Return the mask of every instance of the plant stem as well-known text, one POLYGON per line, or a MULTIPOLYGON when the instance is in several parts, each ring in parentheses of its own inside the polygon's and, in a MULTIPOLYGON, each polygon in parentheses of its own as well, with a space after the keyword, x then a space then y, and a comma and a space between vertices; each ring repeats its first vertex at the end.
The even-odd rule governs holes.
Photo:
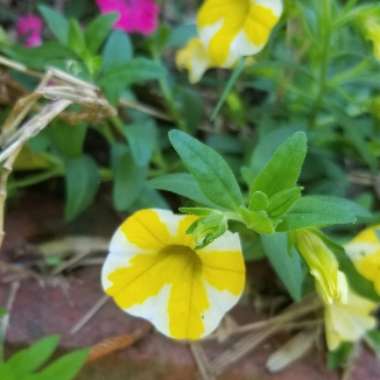
POLYGON ((327 88, 329 63, 331 44, 331 36, 332 32, 331 27, 331 0, 322 0, 322 12, 320 16, 321 44, 320 66, 319 75, 319 87, 311 118, 311 126, 315 128, 316 120, 318 114, 322 107, 323 103, 323 99, 327 88))

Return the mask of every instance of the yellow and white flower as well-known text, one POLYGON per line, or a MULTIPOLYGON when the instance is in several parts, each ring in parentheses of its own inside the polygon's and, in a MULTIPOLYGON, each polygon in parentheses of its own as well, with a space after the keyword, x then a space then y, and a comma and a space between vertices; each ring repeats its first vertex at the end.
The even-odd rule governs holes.
POLYGON ((343 272, 339 270, 339 264, 334 254, 317 234, 310 230, 305 229, 295 232, 295 242, 298 250, 305 260, 309 268, 311 274, 314 278, 316 283, 316 287, 325 304, 332 304, 335 302, 343 302, 347 299, 348 287, 346 278, 343 272))
POLYGON ((283 5, 282 0, 206 0, 203 4, 198 13, 197 20, 197 25, 200 38, 206 48, 212 64, 218 67, 231 67, 240 57, 253 55, 259 53, 268 41, 271 32, 281 16, 283 9, 283 5))
POLYGON ((199 38, 192 38, 188 43, 183 49, 179 50, 176 56, 176 64, 179 69, 186 69, 189 73, 189 80, 191 83, 195 83, 199 81, 207 70, 207 69, 211 67, 212 65, 211 61, 207 53, 207 51, 202 42, 199 38))
POLYGON ((198 37, 190 40, 186 46, 177 53, 176 62, 178 67, 189 71, 190 82, 195 83, 199 81, 208 68, 231 68, 241 57, 254 55, 261 51, 267 42, 272 30, 277 23, 283 11, 283 0, 205 0, 198 13, 197 18, 198 37))
POLYGON ((325 329, 326 339, 329 350, 335 350, 339 347, 341 343, 348 342, 356 342, 365 336, 367 332, 375 328, 376 326, 376 319, 372 314, 378 306, 373 302, 356 294, 349 288, 346 301, 345 302, 335 301, 333 303, 325 305, 325 329))
POLYGON ((346 251, 360 274, 365 278, 372 282, 378 294, 380 295, 380 225, 367 228, 362 231, 350 242, 345 247, 346 251))
POLYGON ((166 210, 146 209, 137 212, 128 218, 118 229, 111 240, 110 251, 102 271, 102 284, 106 294, 113 298, 117 305, 129 314, 147 319, 163 334, 175 339, 196 340, 209 334, 217 327, 225 313, 237 303, 243 291, 245 282, 245 266, 238 235, 228 232, 222 235, 209 245, 199 250, 195 250, 195 240, 185 232, 198 217, 178 215, 166 210))

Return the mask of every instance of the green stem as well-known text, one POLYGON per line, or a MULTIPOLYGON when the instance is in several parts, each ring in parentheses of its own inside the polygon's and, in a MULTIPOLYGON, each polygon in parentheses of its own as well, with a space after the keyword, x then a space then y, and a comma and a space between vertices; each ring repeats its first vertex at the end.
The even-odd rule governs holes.
POLYGON ((63 169, 59 168, 55 168, 55 169, 33 175, 31 175, 23 179, 19 180, 14 180, 10 183, 8 188, 10 191, 18 189, 35 185, 50 179, 53 178, 58 177, 63 175, 64 173, 63 169))
POLYGON ((319 82, 319 87, 315 103, 313 108, 311 120, 311 126, 315 128, 316 120, 318 114, 322 107, 325 94, 327 88, 328 80, 328 75, 329 63, 331 44, 331 36, 332 32, 331 27, 331 0, 322 0, 322 13, 319 21, 321 30, 321 54, 320 59, 319 82))

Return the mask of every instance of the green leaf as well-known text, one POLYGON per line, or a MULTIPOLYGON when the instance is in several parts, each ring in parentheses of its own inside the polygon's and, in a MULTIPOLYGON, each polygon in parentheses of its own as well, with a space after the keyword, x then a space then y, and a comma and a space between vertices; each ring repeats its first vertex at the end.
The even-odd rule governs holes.
POLYGON ((263 210, 259 211, 252 211, 242 207, 239 211, 247 227, 248 228, 260 234, 270 234, 275 232, 275 227, 272 221, 269 217, 266 211, 263 210))
POLYGON ((324 196, 307 196, 299 199, 288 214, 283 218, 283 222, 278 227, 278 231, 284 231, 315 226, 320 227, 339 224, 348 224, 355 223, 358 217, 369 217, 369 212, 353 202, 343 198, 324 196))
POLYGON ((79 158, 71 159, 66 162, 66 175, 65 179, 66 189, 66 197, 65 216, 66 220, 71 221, 87 208, 93 201, 100 185, 100 177, 98 167, 94 160, 88 156, 84 155, 79 158))
POLYGON ((44 20, 48 26, 51 31, 62 44, 65 45, 68 43, 69 29, 69 23, 67 19, 63 15, 51 8, 45 5, 39 5, 38 8, 44 20))
POLYGON ((86 44, 85 37, 81 27, 78 21, 74 19, 70 19, 69 23, 68 46, 77 54, 82 57, 86 52, 87 49, 86 44))
POLYGON ((149 163, 154 149, 156 145, 157 137, 157 131, 156 127, 154 123, 151 119, 147 119, 136 123, 125 126, 124 132, 128 140, 132 155, 135 161, 138 166, 145 166, 149 163))
POLYGON ((260 191, 255 191, 257 192, 253 192, 250 196, 249 203, 249 209, 255 211, 265 210, 268 208, 269 204, 269 200, 266 194, 260 191))
POLYGON ((177 130, 172 130, 169 134, 169 138, 174 148, 181 158, 185 166, 194 177, 204 195, 212 202, 223 208, 230 209, 238 209, 244 202, 240 188, 234 175, 231 169, 222 157, 217 152, 185 133, 177 130))
POLYGON ((112 29, 113 24, 116 22, 119 16, 117 13, 106 13, 108 14, 100 15, 97 17, 89 24, 85 30, 85 36, 86 44, 88 48, 92 53, 96 53, 112 29))
POLYGON ((293 248, 289 247, 288 235, 285 233, 276 233, 271 235, 262 235, 261 239, 264 250, 272 266, 293 299, 295 301, 300 301, 302 297, 303 281, 304 283, 305 273, 302 266, 302 261, 297 251, 293 248))
POLYGON ((353 353, 353 344, 348 342, 340 345, 335 351, 331 351, 328 353, 327 362, 327 367, 332 370, 336 370, 337 369, 346 367, 349 361, 351 356, 353 353))
POLYGON ((5 380, 20 380, 19 378, 7 364, 8 363, 0 363, 0 379, 5 380))
POLYGON ((112 165, 114 177, 113 190, 113 202, 117 211, 125 211, 129 209, 137 199, 142 191, 144 186, 147 172, 146 167, 137 166, 131 154, 125 146, 119 144, 112 147, 112 165))
POLYGON ((31 376, 29 380, 73 380, 85 363, 87 359, 88 355, 88 349, 81 349, 65 355, 57 360, 52 364, 38 374, 31 376))
POLYGON ((160 190, 171 192, 190 199, 197 203, 212 207, 216 207, 215 206, 203 193, 198 184, 190 174, 184 173, 177 173, 173 174, 169 174, 151 179, 148 183, 154 188, 160 190))
POLYGON ((82 155, 84 141, 87 134, 87 126, 82 124, 76 124, 75 126, 71 126, 65 123, 55 122, 53 125, 46 129, 46 133, 53 145, 55 149, 57 149, 60 154, 66 157, 73 158, 82 155))
POLYGON ((105 72, 104 72, 99 81, 99 83, 105 90, 108 97, 113 101, 117 100, 120 95, 125 89, 128 86, 138 83, 140 84, 150 80, 161 79, 165 74, 165 70, 163 66, 155 61, 145 58, 140 57, 131 59, 122 66, 111 68, 105 72))
POLYGON ((275 130, 260 137, 258 142, 253 151, 252 156, 250 160, 249 169, 255 177, 265 166, 269 162, 273 155, 276 150, 281 144, 281 143, 287 139, 295 133, 295 129, 293 128, 282 127, 275 130))
POLYGON ((270 204, 267 211, 270 216, 274 218, 279 217, 285 214, 292 208, 295 203, 301 196, 301 187, 292 187, 294 188, 287 189, 279 192, 271 197, 269 201, 270 204))
POLYGON ((147 208, 172 209, 166 200, 157 190, 153 189, 150 185, 145 182, 144 187, 139 196, 134 203, 132 210, 137 210, 147 208))
POLYGON ((46 69, 47 66, 51 65, 63 67, 65 62, 68 60, 77 58, 73 52, 68 48, 59 43, 54 41, 55 42, 46 42, 41 46, 31 49, 16 45, 12 45, 12 48, 3 49, 8 56, 20 62, 25 64, 29 67, 37 69, 46 69))
POLYGON ((11 368, 13 372, 19 376, 24 376, 37 370, 43 365, 47 362, 58 346, 59 340, 59 336, 53 336, 42 339, 35 343, 30 347, 26 349, 20 351, 15 354, 8 360, 7 365, 11 368))
POLYGON ((265 193, 270 197, 279 192, 294 187, 297 183, 307 152, 307 141, 305 133, 301 132, 297 132, 282 144, 275 152, 272 158, 254 180, 251 187, 251 191, 261 191, 265 193))
POLYGON ((375 330, 370 332, 366 335, 365 339, 368 344, 377 355, 378 356, 380 356, 380 330, 375 330))
POLYGON ((102 67, 104 72, 113 68, 122 66, 132 59, 133 55, 133 47, 129 37, 126 33, 119 30, 114 30, 111 34, 106 43, 102 55, 103 59, 103 63, 102 67))

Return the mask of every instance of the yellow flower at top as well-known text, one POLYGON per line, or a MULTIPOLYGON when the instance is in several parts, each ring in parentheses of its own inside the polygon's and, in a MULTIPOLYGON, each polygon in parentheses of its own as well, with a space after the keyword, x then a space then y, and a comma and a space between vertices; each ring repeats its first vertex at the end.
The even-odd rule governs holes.
POLYGON ((345 247, 346 251, 350 257, 359 273, 365 278, 372 282, 378 294, 380 295, 380 225, 367 228, 362 231, 350 242, 345 247))
POLYGON ((261 51, 268 41, 271 32, 281 17, 283 10, 283 0, 205 0, 198 13, 197 20, 198 37, 190 41, 185 48, 179 51, 177 57, 177 67, 189 70, 191 82, 197 82, 208 68, 231 68, 241 57, 254 55, 261 51))
POLYGON ((350 289, 348 289, 347 298, 344 302, 336 300, 330 304, 325 304, 325 331, 326 339, 329 350, 335 350, 339 347, 341 343, 348 342, 355 342, 364 337, 366 333, 376 327, 376 320, 372 313, 374 313, 377 307, 377 304, 356 294, 350 289))
POLYGON ((186 233, 190 225, 197 220, 196 216, 177 215, 165 210, 148 209, 138 211, 127 219, 118 229, 111 240, 109 254, 102 269, 102 284, 106 294, 113 298, 117 305, 128 314, 147 319, 163 334, 174 339, 193 340, 201 339, 212 332, 217 327, 225 313, 237 303, 243 291, 245 282, 245 266, 238 234, 227 232, 202 249, 196 249, 194 238, 186 233))
POLYGON ((258 53, 265 45, 269 38, 271 31, 278 21, 283 11, 283 7, 282 0, 206 0, 198 12, 197 23, 199 35, 207 50, 212 63, 216 66, 221 67, 231 67, 240 57, 252 55, 258 53))

